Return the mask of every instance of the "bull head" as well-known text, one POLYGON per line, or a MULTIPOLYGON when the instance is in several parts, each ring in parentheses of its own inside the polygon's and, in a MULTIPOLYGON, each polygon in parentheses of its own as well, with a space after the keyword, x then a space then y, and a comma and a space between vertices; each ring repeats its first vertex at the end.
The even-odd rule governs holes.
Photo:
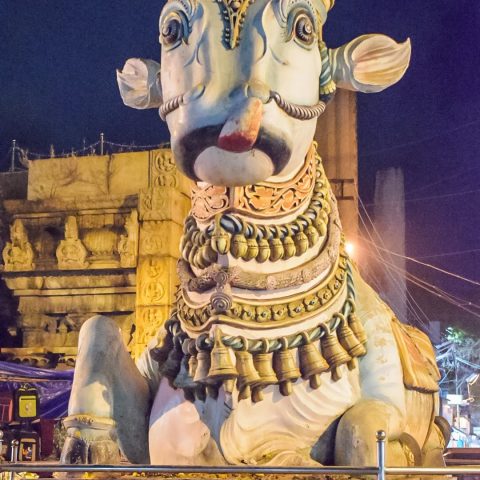
POLYGON ((172 150, 179 168, 192 179, 225 186, 253 184, 267 179, 284 181, 295 174, 303 162, 313 139, 317 118, 324 110, 336 87, 365 92, 378 92, 397 82, 407 69, 410 57, 410 41, 399 44, 384 35, 364 35, 339 48, 328 50, 322 39, 322 28, 334 0, 169 0, 160 15, 160 42, 162 46, 161 73, 159 64, 151 60, 130 59, 116 76, 124 103, 134 108, 157 108, 170 129, 172 150))

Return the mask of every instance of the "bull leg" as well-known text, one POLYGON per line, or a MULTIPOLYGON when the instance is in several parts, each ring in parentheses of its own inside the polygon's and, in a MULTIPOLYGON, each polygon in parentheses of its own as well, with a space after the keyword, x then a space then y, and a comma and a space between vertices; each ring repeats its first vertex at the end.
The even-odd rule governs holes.
POLYGON ((399 410, 393 405, 377 400, 364 400, 349 409, 340 420, 335 439, 335 464, 340 465, 365 466, 375 465, 377 461, 376 446, 376 431, 383 430, 388 434, 386 446, 386 463, 391 466, 408 466, 419 463, 421 459, 420 447, 412 437, 404 433, 404 427, 405 423, 399 410))
POLYGON ((447 420, 441 417, 436 417, 434 422, 431 428, 430 433, 422 451, 423 455, 423 462, 422 466, 427 467, 445 467, 445 460, 443 456, 444 450, 450 439, 451 428, 447 420))
POLYGON ((69 415, 65 421, 67 429, 67 437, 60 460, 64 463, 118 463, 120 459, 119 454, 119 447, 128 460, 134 463, 148 463, 148 420, 150 408, 150 394, 146 379, 141 376, 125 347, 118 327, 113 320, 103 316, 94 316, 82 326, 80 333, 77 362, 69 406, 69 415))

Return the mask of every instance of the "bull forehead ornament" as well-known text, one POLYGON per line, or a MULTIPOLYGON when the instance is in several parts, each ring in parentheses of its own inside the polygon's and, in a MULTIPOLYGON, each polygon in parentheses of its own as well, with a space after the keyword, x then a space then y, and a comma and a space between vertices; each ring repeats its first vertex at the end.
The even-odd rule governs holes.
MULTIPOLYGON (((245 16, 249 7, 256 0, 216 0, 219 4, 222 12, 222 16, 225 23, 224 32, 224 42, 227 47, 233 49, 240 43, 241 30, 245 20, 245 16)), ((321 2, 317 11, 323 25, 325 21, 328 10, 333 7, 333 1, 326 0, 321 2)), ((314 33, 312 25, 304 22, 298 22, 299 33, 308 36, 314 33)), ((285 14, 285 10, 282 10, 283 15, 283 19, 286 23, 287 16, 285 14)))

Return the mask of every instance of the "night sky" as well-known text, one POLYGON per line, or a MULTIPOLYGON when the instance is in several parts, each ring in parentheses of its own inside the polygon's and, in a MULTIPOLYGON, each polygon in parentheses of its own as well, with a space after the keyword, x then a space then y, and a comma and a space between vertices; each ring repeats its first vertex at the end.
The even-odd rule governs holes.
MULTIPOLYGON (((399 41, 411 37, 413 50, 410 68, 401 83, 377 95, 359 95, 358 102, 360 178, 360 191, 364 201, 371 208, 375 174, 378 169, 393 166, 402 167, 406 178, 407 212, 407 254, 478 281, 480 276, 480 4, 478 0, 408 0, 401 2, 390 0, 339 0, 329 17, 325 34, 327 46, 338 46, 361 34, 375 32, 388 34, 399 41)), ((8 169, 8 149, 13 138, 33 152, 48 153, 50 144, 54 144, 57 153, 81 147, 84 138, 88 144, 97 140, 102 130, 110 141, 140 145, 156 144, 168 140, 168 134, 156 111, 134 111, 123 106, 116 86, 115 69, 121 67, 126 59, 133 56, 158 59, 158 16, 163 2, 142 0, 0 0, 0 169, 8 169)), ((410 265, 412 272, 458 295, 480 304, 480 288, 410 265)))

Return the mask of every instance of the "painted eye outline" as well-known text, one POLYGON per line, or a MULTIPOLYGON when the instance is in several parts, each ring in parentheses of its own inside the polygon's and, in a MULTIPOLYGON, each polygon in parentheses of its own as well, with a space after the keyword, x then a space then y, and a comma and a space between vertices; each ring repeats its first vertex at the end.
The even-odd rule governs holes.
POLYGON ((171 51, 183 43, 188 45, 188 38, 190 31, 190 25, 186 14, 181 10, 172 10, 163 15, 160 21, 160 31, 159 40, 163 48, 167 51, 171 51), (173 31, 167 31, 169 26, 173 31), (171 38, 168 38, 170 34, 171 38))
POLYGON ((300 46, 309 50, 315 45, 318 38, 316 26, 317 26, 315 18, 307 7, 300 7, 292 10, 289 14, 287 20, 287 41, 293 40, 300 46), (304 35, 308 36, 308 38, 301 38, 301 34, 298 30, 301 26, 301 21, 305 22, 304 26, 312 27, 310 32, 304 32, 304 35))

